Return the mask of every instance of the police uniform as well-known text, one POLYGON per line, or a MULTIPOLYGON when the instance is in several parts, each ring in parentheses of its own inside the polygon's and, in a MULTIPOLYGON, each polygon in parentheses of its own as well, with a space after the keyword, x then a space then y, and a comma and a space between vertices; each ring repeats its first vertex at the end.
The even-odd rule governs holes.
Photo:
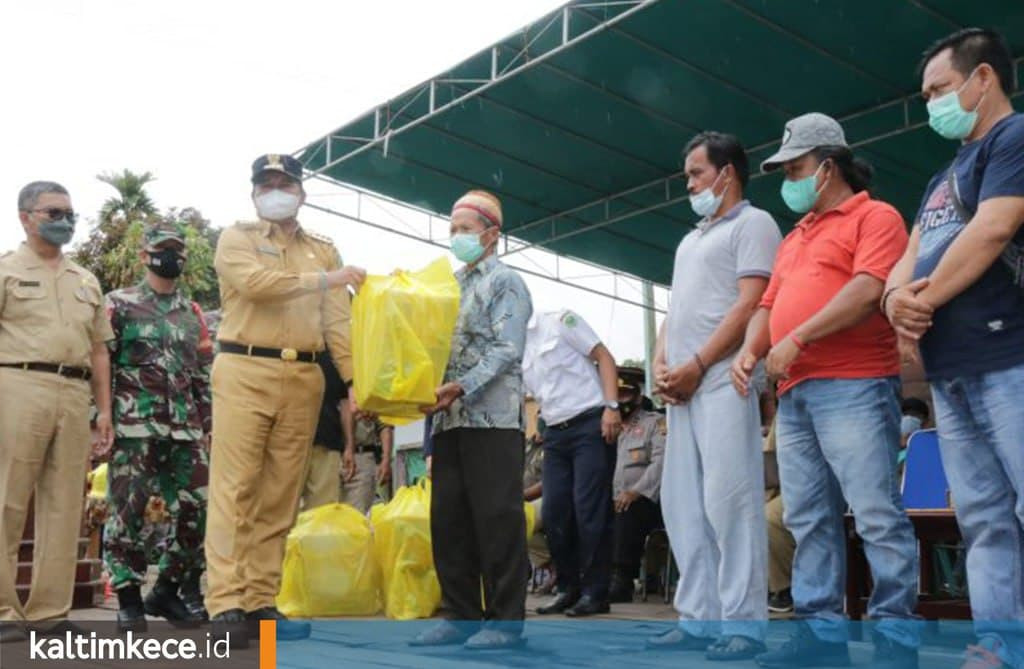
MULTIPOLYGON (((349 293, 342 288, 327 290, 325 272, 341 268, 341 258, 331 241, 298 228, 288 236, 274 223, 260 220, 233 225, 221 232, 214 263, 219 278, 222 312, 217 339, 220 348, 211 371, 214 421, 210 468, 209 505, 205 543, 208 587, 205 603, 211 616, 238 609, 247 612, 273 607, 279 590, 286 535, 294 522, 325 383, 315 357, 326 354, 325 343, 344 380, 352 379, 349 293)), ((301 166, 292 157, 271 155, 259 158, 253 166, 254 178, 266 170, 277 170, 301 180, 301 166)))
POLYGON ((632 597, 632 581, 638 576, 645 539, 652 530, 662 526, 659 498, 665 442, 667 432, 665 418, 658 413, 646 411, 638 408, 625 420, 622 432, 619 436, 615 471, 613 478, 613 498, 628 490, 638 493, 639 497, 625 510, 615 514, 614 521, 612 560, 613 564, 612 591, 622 588, 632 597))
MULTIPOLYGON (((147 521, 147 514, 157 501, 167 517, 169 532, 158 559, 161 585, 172 597, 181 583, 191 583, 196 590, 205 564, 203 553, 209 456, 203 439, 211 430, 210 366, 213 360, 212 343, 199 306, 178 287, 170 294, 157 294, 145 279, 137 285, 109 293, 105 299, 115 337, 111 344, 115 441, 110 455, 108 495, 111 505, 104 535, 104 557, 113 588, 138 587, 146 579, 146 532, 155 525, 147 521)), ((148 227, 144 237, 148 248, 169 240, 185 245, 185 232, 176 225, 163 223, 148 227)))
POLYGON ((375 419, 359 418, 354 423, 355 474, 351 480, 341 482, 341 502, 353 506, 363 512, 369 511, 374 499, 376 486, 376 468, 383 449, 382 436, 385 430, 394 430, 375 419))
POLYGON ((103 303, 103 294, 95 276, 65 256, 54 270, 26 243, 0 259, 0 398, 0 429, 4 439, 0 451, 0 530, 4 551, 0 564, 0 621, 64 618, 71 607, 84 497, 83 492, 91 440, 89 421, 91 355, 94 345, 113 338, 103 303), (35 524, 31 594, 23 608, 15 591, 15 567, 29 504, 34 495, 35 524))

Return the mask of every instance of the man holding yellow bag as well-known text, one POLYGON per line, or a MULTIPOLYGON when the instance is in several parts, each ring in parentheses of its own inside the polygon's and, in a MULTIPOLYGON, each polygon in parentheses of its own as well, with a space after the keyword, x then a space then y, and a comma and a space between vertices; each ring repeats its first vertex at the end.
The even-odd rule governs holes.
POLYGON ((502 225, 501 202, 488 192, 473 190, 461 197, 453 206, 451 218, 452 253, 467 265, 455 274, 461 289, 460 307, 448 365, 435 405, 422 409, 433 417, 431 524, 433 555, 442 593, 442 612, 446 619, 409 642, 420 647, 464 643, 467 649, 482 650, 521 646, 528 571, 525 518, 522 495, 524 425, 522 366, 527 324, 532 312, 531 296, 521 276, 497 260, 495 252, 502 225))
POLYGON ((275 619, 278 639, 299 639, 309 635, 309 624, 287 621, 274 605, 280 586, 286 536, 294 523, 323 393, 324 378, 316 362, 321 355, 331 355, 344 381, 352 378, 349 286, 359 286, 366 277, 362 268, 344 267, 332 241, 306 231, 295 218, 304 199, 301 164, 289 155, 269 154, 258 158, 252 165, 253 200, 260 220, 224 228, 218 242, 214 263, 219 278, 223 317, 218 332, 219 351, 212 369, 213 425, 209 483, 209 505, 205 540, 208 586, 206 601, 216 637, 228 637, 233 648, 244 648, 259 632, 259 620, 275 619))

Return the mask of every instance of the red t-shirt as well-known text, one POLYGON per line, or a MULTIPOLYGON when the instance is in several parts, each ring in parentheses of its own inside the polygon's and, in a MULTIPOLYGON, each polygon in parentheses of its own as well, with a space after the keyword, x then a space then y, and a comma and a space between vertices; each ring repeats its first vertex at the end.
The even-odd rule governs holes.
MULTIPOLYGON (((884 282, 906 249, 908 236, 903 219, 896 209, 889 204, 871 199, 866 191, 861 191, 835 208, 820 215, 807 214, 783 241, 777 254, 771 279, 760 304, 770 310, 770 338, 773 346, 818 312, 856 275, 865 273, 884 282)), ((860 324, 809 344, 790 368, 788 379, 780 382, 778 392, 783 393, 802 381, 811 378, 869 378, 896 375, 900 369, 895 333, 882 314, 877 310, 860 324)))

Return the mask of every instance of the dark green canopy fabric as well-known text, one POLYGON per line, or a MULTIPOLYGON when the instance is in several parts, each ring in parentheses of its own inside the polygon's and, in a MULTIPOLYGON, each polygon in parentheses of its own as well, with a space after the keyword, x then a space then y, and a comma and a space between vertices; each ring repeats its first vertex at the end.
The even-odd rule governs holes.
MULTIPOLYGON (((669 281, 675 247, 696 220, 686 202, 680 150, 701 129, 736 133, 750 150, 752 167, 776 149, 785 121, 804 112, 821 111, 842 120, 848 140, 876 169, 873 194, 896 205, 908 220, 913 216, 928 178, 951 159, 956 145, 939 138, 928 126, 915 69, 921 52, 930 42, 964 26, 995 27, 1007 37, 1019 64, 1024 54, 1024 2, 1018 0, 646 0, 571 3, 439 76, 400 95, 310 144, 298 153, 307 170, 443 214, 466 189, 482 186, 503 198, 507 232, 513 237, 663 284, 669 281)), ((749 199, 772 212, 787 230, 794 218, 779 198, 780 175, 756 175, 748 189, 749 199)))

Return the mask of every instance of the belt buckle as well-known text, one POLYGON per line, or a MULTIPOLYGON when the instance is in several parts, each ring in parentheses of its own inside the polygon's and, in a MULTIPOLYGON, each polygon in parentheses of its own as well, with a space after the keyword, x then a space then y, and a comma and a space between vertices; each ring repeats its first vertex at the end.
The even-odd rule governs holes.
POLYGON ((285 348, 281 350, 280 356, 282 360, 291 362, 292 361, 296 361, 298 358, 298 350, 291 348, 285 348))

